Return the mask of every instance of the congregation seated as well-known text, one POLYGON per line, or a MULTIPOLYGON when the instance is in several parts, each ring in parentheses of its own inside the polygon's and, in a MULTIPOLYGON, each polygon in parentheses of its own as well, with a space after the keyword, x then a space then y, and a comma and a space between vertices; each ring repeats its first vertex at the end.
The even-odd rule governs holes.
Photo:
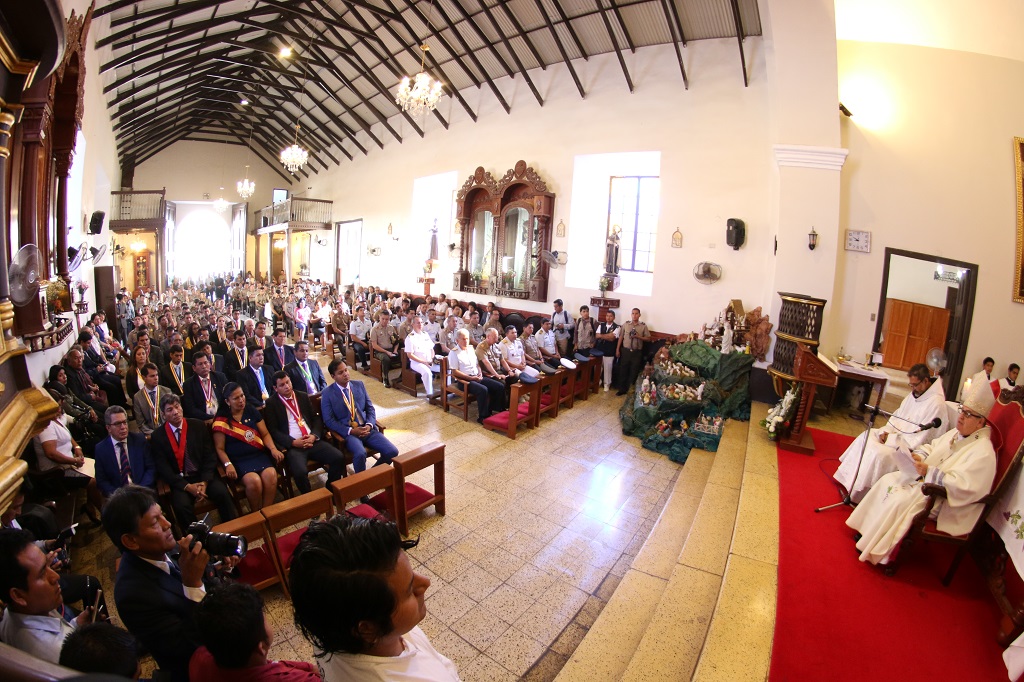
POLYGON ((920 491, 925 483, 942 485, 946 492, 945 498, 936 501, 930 513, 938 531, 954 536, 966 534, 973 529, 984 507, 979 500, 991 491, 996 471, 996 455, 991 440, 992 429, 985 421, 996 400, 989 384, 977 381, 969 390, 960 407, 956 428, 917 448, 913 453, 917 478, 897 470, 882 476, 853 511, 846 523, 857 532, 857 546, 861 561, 884 565, 889 562, 917 514, 924 510, 929 498, 920 491))
POLYGON ((561 358, 557 343, 557 338, 556 334, 552 328, 552 322, 550 318, 546 318, 542 321, 541 328, 536 334, 537 346, 541 353, 544 363, 554 368, 559 366, 561 358))
POLYGON ((296 342, 294 351, 293 360, 284 366, 284 370, 292 380, 292 385, 298 390, 302 390, 309 395, 321 394, 327 386, 327 382, 319 363, 309 358, 309 344, 304 339, 296 342))
POLYGON ((390 323, 390 312, 385 308, 380 312, 378 324, 374 326, 370 332, 370 346, 375 358, 380 361, 382 370, 382 381, 386 387, 391 387, 390 371, 396 367, 398 359, 398 350, 399 340, 398 333, 390 323))
POLYGON ((187 379, 183 387, 182 406, 186 417, 198 419, 205 421, 211 421, 215 418, 220 404, 223 400, 223 390, 229 382, 224 374, 213 371, 210 356, 198 350, 193 357, 193 375, 187 379))
POLYGON ((274 502, 278 480, 275 464, 284 461, 284 455, 276 446, 259 411, 247 403, 242 387, 230 381, 224 388, 224 399, 213 422, 213 442, 218 457, 225 470, 228 479, 242 482, 251 511, 257 511, 274 502))
POLYGON ((0 532, 0 600, 6 604, 6 611, 0 623, 0 641, 50 663, 58 663, 64 638, 77 628, 93 620, 93 609, 90 605, 77 614, 64 604, 60 576, 51 565, 51 559, 36 543, 34 536, 26 530, 3 528, 0 532))
POLYGON ((405 352, 408 359, 410 368, 418 374, 423 383, 424 389, 428 397, 434 396, 433 377, 433 367, 435 358, 434 341, 424 330, 422 318, 413 315, 411 329, 405 340, 405 352))
POLYGON ((236 375, 248 365, 248 360, 249 348, 247 344, 247 333, 243 330, 236 330, 233 334, 232 344, 225 354, 225 374, 229 380, 236 381, 236 375))
POLYGON ((155 363, 147 362, 143 366, 141 372, 143 384, 133 397, 133 413, 138 431, 148 438, 161 423, 161 416, 159 406, 164 396, 173 394, 171 390, 164 386, 159 385, 159 371, 155 363))
POLYGON ((155 488, 155 469, 153 465, 148 441, 142 434, 129 432, 127 412, 121 407, 116 405, 108 408, 104 414, 104 420, 109 436, 98 443, 95 449, 96 482, 103 497, 108 498, 119 488, 133 484, 150 488, 155 488))
POLYGON ((216 505, 222 522, 234 519, 237 514, 230 493, 217 471, 217 457, 209 430, 202 420, 184 418, 181 400, 171 392, 160 397, 159 408, 163 423, 152 434, 150 445, 157 478, 169 487, 171 503, 175 518, 183 530, 196 521, 195 506, 197 501, 208 499, 216 505))
POLYGON ((267 401, 264 411, 266 425, 279 449, 285 453, 285 464, 300 493, 309 493, 311 489, 306 468, 309 460, 316 461, 328 470, 328 484, 343 477, 345 472, 345 459, 343 453, 323 439, 324 435, 322 420, 314 411, 306 393, 294 390, 292 380, 286 372, 278 371, 272 376, 274 391, 267 401))
POLYGON ((172 344, 168 351, 169 363, 160 369, 160 384, 168 388, 172 392, 179 396, 183 395, 185 382, 192 374, 192 368, 190 364, 184 362, 184 350, 179 344, 172 344))
POLYGON ((84 673, 99 674, 137 680, 141 675, 141 665, 138 654, 138 644, 134 637, 126 630, 105 621, 84 624, 77 628, 66 637, 60 652, 59 664, 64 667, 84 673))
POLYGON ((103 498, 95 477, 85 471, 86 459, 84 450, 75 440, 69 429, 65 424, 63 410, 64 402, 57 393, 50 393, 58 407, 57 413, 32 440, 33 451, 36 457, 36 470, 42 473, 49 472, 61 472, 60 480, 56 484, 60 492, 69 493, 85 488, 87 497, 86 512, 91 518, 96 519, 103 504, 103 498))
POLYGON ((504 335, 497 347, 500 355, 503 366, 507 367, 510 375, 514 378, 518 377, 527 366, 525 354, 525 349, 521 340, 519 340, 517 330, 515 326, 510 324, 505 327, 504 335))
POLYGON ((492 378, 484 376, 481 370, 476 351, 470 345, 470 332, 468 328, 462 328, 456 334, 457 348, 449 353, 448 362, 453 381, 461 382, 464 390, 470 391, 476 400, 478 411, 478 423, 481 423, 493 413, 504 409, 505 387, 503 383, 492 378))
POLYGON ((148 355, 144 347, 139 346, 135 346, 130 354, 128 366, 125 372, 125 388, 126 396, 129 401, 133 401, 136 393, 139 389, 142 383, 142 369, 145 364, 149 362, 148 355))
POLYGON ((402 679, 441 682, 459 680, 455 665, 436 650, 418 624, 426 617, 425 593, 430 586, 430 579, 414 572, 405 550, 413 548, 419 540, 403 540, 394 523, 339 514, 329 521, 313 523, 303 535, 293 556, 290 575, 290 588, 296 624, 305 638, 313 644, 325 682, 402 679))
POLYGON ((327 369, 336 382, 323 391, 321 407, 324 424, 345 447, 352 457, 354 471, 358 473, 366 469, 367 448, 375 450, 380 454, 379 464, 386 464, 399 454, 398 450, 384 435, 377 424, 375 408, 362 381, 350 380, 350 369, 344 360, 332 360, 327 369))
POLYGON ((468 321, 464 327, 468 332, 471 345, 475 346, 483 341, 485 330, 481 325, 479 312, 475 310, 469 315, 468 321))
POLYGON ((951 428, 948 423, 944 389, 940 378, 933 377, 925 364, 915 364, 908 371, 907 375, 911 390, 885 426, 861 434, 847 449, 840 458, 841 464, 833 477, 849 492, 853 502, 859 502, 875 482, 884 475, 897 469, 892 455, 903 443, 912 451, 924 444, 930 442, 951 428), (860 470, 855 483, 854 476, 859 464, 860 470), (935 424, 923 429, 919 426, 925 424, 935 424))
POLYGON ((255 408, 262 408, 269 397, 272 388, 270 374, 264 364, 265 351, 257 347, 250 350, 248 356, 248 365, 235 375, 235 382, 241 386, 245 394, 247 404, 255 408))

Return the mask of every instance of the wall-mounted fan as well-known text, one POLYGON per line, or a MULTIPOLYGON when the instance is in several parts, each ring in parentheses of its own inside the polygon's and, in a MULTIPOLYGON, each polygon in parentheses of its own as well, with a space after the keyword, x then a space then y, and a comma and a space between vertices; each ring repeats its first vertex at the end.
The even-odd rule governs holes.
POLYGON ((27 244, 20 248, 11 263, 8 272, 9 278, 10 296, 15 305, 20 306, 28 305, 38 294, 40 286, 39 277, 40 266, 38 248, 33 244, 27 244))
POLYGON ((693 275, 696 281, 703 284, 709 285, 718 281, 722 275, 722 267, 718 264, 706 261, 697 264, 693 270, 693 275))
POLYGON ((100 261, 106 253, 107 245, 105 243, 99 247, 93 247, 89 248, 89 254, 82 259, 85 260, 96 262, 100 261))
POLYGON ((564 252, 556 251, 540 250, 540 258, 552 269, 557 269, 567 263, 567 254, 564 252))
POLYGON ((69 261, 68 270, 69 273, 75 272, 81 265, 84 260, 87 253, 87 244, 83 242, 77 249, 73 247, 68 247, 68 257, 69 261))
POLYGON ((946 355, 942 349, 937 347, 933 347, 926 353, 926 364, 931 371, 935 374, 941 373, 947 365, 947 359, 946 355))
POLYGON ((320 236, 315 236, 317 237, 313 237, 313 242, 320 246, 325 246, 328 244, 328 240, 324 237, 320 236))

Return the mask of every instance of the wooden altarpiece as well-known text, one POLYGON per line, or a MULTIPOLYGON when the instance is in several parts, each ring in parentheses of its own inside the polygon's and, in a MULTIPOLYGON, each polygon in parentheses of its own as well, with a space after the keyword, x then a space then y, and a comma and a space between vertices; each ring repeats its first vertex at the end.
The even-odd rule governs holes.
POLYGON ((540 252, 551 248, 551 220, 555 197, 533 168, 521 160, 498 181, 481 166, 466 181, 457 194, 456 214, 460 235, 460 267, 454 274, 453 289, 467 293, 523 300, 546 301, 550 266, 540 257, 540 252))

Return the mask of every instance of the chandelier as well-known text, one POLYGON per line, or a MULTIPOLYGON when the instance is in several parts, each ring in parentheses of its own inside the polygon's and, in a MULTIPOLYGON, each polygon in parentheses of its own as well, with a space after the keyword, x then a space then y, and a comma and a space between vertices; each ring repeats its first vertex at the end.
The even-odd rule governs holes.
POLYGON ((425 70, 425 57, 430 48, 426 43, 420 46, 422 52, 420 72, 411 78, 407 76, 403 78, 399 86, 395 102, 405 111, 414 116, 418 116, 428 113, 434 109, 443 93, 441 82, 432 78, 425 70))
POLYGON ((143 251, 146 247, 146 243, 140 239, 133 241, 130 245, 131 250, 136 253, 143 251))
POLYGON ((246 164, 246 176, 244 180, 236 182, 237 192, 243 200, 247 200, 254 194, 255 188, 255 183, 248 179, 248 172, 249 166, 246 164))
MULTIPOLYGON (((221 196, 213 202, 213 207, 215 211, 219 213, 223 213, 227 211, 231 204, 221 196)), ((223 192, 223 187, 220 187, 221 191, 223 192)))
POLYGON ((292 146, 285 149, 281 152, 280 159, 282 163, 290 173, 294 173, 301 169, 308 160, 309 153, 297 144, 299 126, 297 123, 296 128, 295 141, 292 146))

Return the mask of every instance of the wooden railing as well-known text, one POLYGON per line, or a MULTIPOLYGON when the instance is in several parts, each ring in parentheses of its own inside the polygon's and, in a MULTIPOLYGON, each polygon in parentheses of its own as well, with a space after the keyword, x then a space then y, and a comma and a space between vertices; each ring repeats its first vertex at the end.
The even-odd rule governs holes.
POLYGON ((258 213, 258 227, 267 227, 288 222, 329 226, 332 219, 333 202, 328 200, 321 200, 296 197, 262 208, 258 213))
POLYGON ((165 219, 165 190, 111 191, 111 212, 110 221, 111 229, 130 229, 142 226, 140 221, 161 222, 165 219))
POLYGON ((54 327, 48 331, 26 334, 22 337, 25 344, 31 352, 36 352, 59 346, 75 330, 71 318, 64 318, 59 316, 54 318, 54 327))

